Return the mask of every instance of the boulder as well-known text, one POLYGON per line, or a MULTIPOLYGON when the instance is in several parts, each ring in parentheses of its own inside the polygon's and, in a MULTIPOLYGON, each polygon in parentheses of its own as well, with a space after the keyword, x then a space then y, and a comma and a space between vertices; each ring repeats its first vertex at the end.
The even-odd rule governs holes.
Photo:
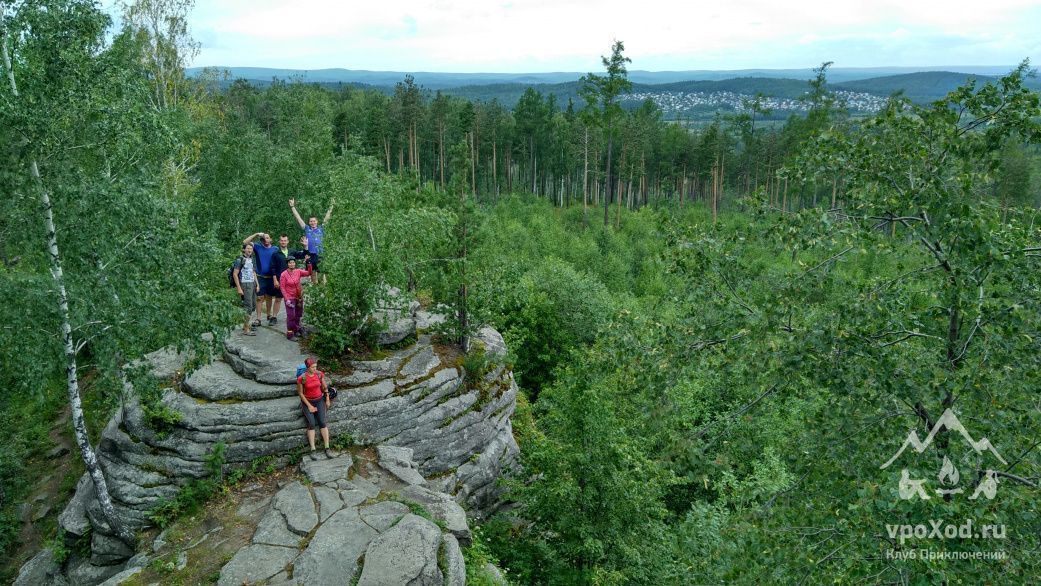
POLYGON ((65 585, 67 582, 61 572, 61 568, 54 558, 53 552, 49 547, 45 547, 30 560, 22 566, 13 584, 14 586, 65 585))
POLYGON ((317 485, 313 487, 313 492, 319 506, 319 522, 323 523, 333 514, 343 508, 344 504, 337 489, 326 486, 317 485))
POLYGON ((100 584, 99 586, 118 586, 129 580, 131 578, 144 570, 143 566, 139 566, 135 567, 130 567, 109 578, 100 584))
POLYGON ((99 566, 116 564, 132 557, 135 553, 134 549, 116 537, 107 536, 99 532, 93 532, 91 535, 91 563, 99 566))
POLYGON ((475 338, 482 343, 486 354, 497 356, 507 356, 507 348, 504 339, 498 331, 489 326, 484 326, 478 330, 475 338))
POLYGON ((284 516, 288 529, 297 535, 306 536, 318 523, 318 516, 314 501, 309 490, 298 482, 294 481, 281 490, 275 497, 273 501, 273 508, 284 516))
POLYGON ((87 585, 92 586, 98 584, 119 573, 124 569, 124 564, 104 565, 94 565, 88 560, 76 560, 68 563, 66 570, 66 575, 70 583, 74 585, 87 585))
POLYGON ((447 533, 442 536, 441 556, 445 572, 445 586, 465 586, 466 582, 466 575, 465 562, 459 544, 454 535, 447 533))
POLYGON ((257 527, 252 538, 252 543, 257 544, 287 547, 297 547, 303 537, 289 530, 285 517, 278 509, 271 508, 263 517, 257 527))
POLYGON ((431 515, 435 519, 443 523, 446 530, 448 531, 465 544, 469 544, 472 536, 467 521, 466 514, 462 507, 447 494, 433 491, 421 486, 409 486, 401 491, 401 496, 424 507, 431 515))
POLYGON ((393 584, 407 584, 419 586, 443 586, 443 576, 438 566, 437 559, 441 541, 441 531, 434 523, 419 516, 409 514, 388 530, 372 540, 365 553, 365 564, 357 586, 369 586, 393 584))
POLYGON ((343 509, 336 513, 318 529, 305 550, 294 563, 293 581, 302 584, 349 584, 357 573, 359 566, 359 558, 365 553, 370 541, 377 535, 376 531, 363 522, 354 508, 343 509))
POLYGON ((368 525, 378 532, 386 531, 406 515, 410 512, 408 507, 400 502, 388 501, 381 501, 381 502, 359 508, 359 513, 362 520, 368 525))
POLYGON ((377 337, 377 344, 382 346, 396 344, 415 334, 417 325, 416 314, 419 308, 418 302, 406 299, 399 289, 392 287, 386 289, 369 319, 375 324, 378 332, 377 337))
POLYGON ((385 445, 379 445, 377 450, 380 466, 390 472, 404 483, 411 485, 420 485, 426 482, 418 471, 415 464, 412 460, 413 450, 409 448, 385 445))
POLYGON ((88 474, 84 473, 79 479, 74 495, 58 518, 58 525, 68 534, 75 536, 84 536, 91 527, 86 512, 86 503, 94 498, 94 488, 88 474))

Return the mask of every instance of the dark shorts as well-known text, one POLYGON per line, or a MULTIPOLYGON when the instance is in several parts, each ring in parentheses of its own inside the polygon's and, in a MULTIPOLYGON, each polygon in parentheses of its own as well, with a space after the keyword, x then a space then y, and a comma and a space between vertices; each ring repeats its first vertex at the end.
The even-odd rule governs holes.
POLYGON ((318 271, 319 268, 320 256, 318 253, 309 253, 310 255, 309 265, 312 271, 318 271))
POLYGON ((274 278, 271 276, 258 275, 259 283, 259 296, 274 296, 277 290, 274 286, 274 278))
POLYGON ((308 409, 305 403, 301 400, 301 407, 305 420, 305 425, 308 430, 313 430, 317 424, 318 429, 322 429, 327 427, 326 414, 327 414, 324 394, 321 398, 309 401, 318 409, 315 413, 311 413, 308 409))

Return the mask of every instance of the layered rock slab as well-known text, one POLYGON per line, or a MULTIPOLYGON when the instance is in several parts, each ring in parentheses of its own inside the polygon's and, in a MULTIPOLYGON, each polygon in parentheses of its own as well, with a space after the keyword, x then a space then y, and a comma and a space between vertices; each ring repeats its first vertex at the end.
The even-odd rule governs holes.
MULTIPOLYGON (((276 328, 260 327, 256 337, 244 337, 236 332, 227 339, 222 359, 188 373, 180 383, 166 391, 160 404, 181 416, 178 422, 156 430, 136 397, 131 397, 104 430, 97 450, 118 515, 133 528, 149 526, 148 512, 165 499, 173 498, 189 481, 209 475, 207 463, 216 445, 223 442, 226 467, 246 466, 259 457, 274 457, 276 467, 288 463, 284 455, 304 446, 303 419, 295 389, 295 368, 305 357, 297 343, 288 341, 276 328)), ((516 388, 510 373, 501 368, 485 376, 483 394, 468 385, 454 358, 443 358, 428 336, 420 334, 413 345, 396 350, 381 360, 354 362, 350 373, 330 377, 342 392, 328 414, 332 435, 350 433, 358 443, 413 450, 407 465, 398 469, 412 483, 442 491, 480 515, 498 507, 502 490, 495 481, 516 462, 517 451, 509 421, 515 404, 516 388)), ((82 583, 94 583, 119 569, 119 559, 130 552, 111 544, 111 532, 102 519, 89 479, 85 475, 58 522, 69 536, 95 535, 99 550, 75 572, 82 583)), ((372 497, 372 485, 359 478, 328 485, 339 497, 343 507, 356 507, 372 497)), ((165 349, 147 357, 157 376, 182 375, 185 356, 165 349)), ((317 523, 325 523, 342 507, 326 492, 312 494, 317 523)), ((481 342, 491 354, 499 351, 500 336, 481 330, 481 342)), ((319 464, 309 482, 325 482, 338 471, 322 471, 319 464)), ((292 539, 272 532, 267 540, 288 543, 292 539)), ((411 303, 405 313, 416 314, 411 303)))

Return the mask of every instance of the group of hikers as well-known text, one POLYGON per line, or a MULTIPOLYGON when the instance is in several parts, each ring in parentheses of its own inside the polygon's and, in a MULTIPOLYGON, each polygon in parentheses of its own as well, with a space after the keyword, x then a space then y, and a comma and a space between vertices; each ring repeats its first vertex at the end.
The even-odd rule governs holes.
MULTIPOLYGON (((262 317, 266 319, 266 324, 273 327, 276 323, 284 299, 286 312, 286 337, 291 340, 299 337, 303 312, 302 277, 310 277, 312 283, 317 283, 320 263, 323 250, 324 228, 314 215, 305 223, 296 208, 294 199, 290 199, 289 204, 294 218, 303 230, 299 240, 301 249, 289 250, 289 237, 283 233, 279 238, 277 247, 273 245, 271 235, 264 232, 255 233, 243 239, 241 256, 234 263, 232 269, 233 280, 245 311, 243 335, 256 336, 254 328, 263 324, 262 317), (256 318, 251 320, 255 311, 256 318)), ((334 208, 331 204, 322 223, 328 222, 334 208)))
MULTIPOLYGON (((303 230, 299 242, 301 249, 289 250, 289 236, 281 234, 276 248, 269 233, 256 232, 243 240, 241 255, 232 266, 232 277, 245 313, 243 336, 255 336, 264 316, 269 327, 277 324, 281 303, 285 302, 286 316, 286 337, 291 341, 300 337, 303 310, 302 277, 309 277, 312 283, 318 283, 320 262, 323 252, 324 228, 313 215, 306 223, 296 208, 295 199, 290 199, 289 204, 294 218, 303 230)), ((324 445, 324 456, 331 458, 327 413, 335 392, 330 389, 324 373, 318 370, 316 358, 310 356, 298 370, 296 379, 297 389, 306 426, 306 434, 310 449, 309 457, 316 461, 315 427, 319 428, 324 445)), ((331 203, 321 224, 329 222, 333 208, 331 203)))

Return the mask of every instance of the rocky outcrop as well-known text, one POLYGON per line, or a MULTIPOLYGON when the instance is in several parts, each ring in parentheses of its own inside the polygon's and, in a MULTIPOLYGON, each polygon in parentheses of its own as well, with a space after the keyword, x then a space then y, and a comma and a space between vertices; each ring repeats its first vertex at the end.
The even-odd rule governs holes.
MULTIPOLYGON (((403 485, 394 475, 379 476, 374 482, 353 472, 351 455, 315 462, 305 459, 302 467, 309 483, 292 482, 277 492, 248 545, 240 550, 221 569, 218 585, 230 586, 265 581, 269 584, 304 585, 356 583, 362 585, 407 584, 433 586, 465 584, 465 565, 456 536, 458 531, 470 535, 464 516, 456 530, 449 529, 444 509, 429 510, 410 498, 414 494, 398 492, 403 485)), ((449 502, 461 513, 461 508, 448 494, 428 492, 432 502, 449 502)))
MULTIPOLYGON (((151 426, 139 401, 132 396, 104 429, 98 452, 118 514, 134 528, 148 526, 148 512, 165 499, 173 497, 190 480, 208 475, 206 463, 218 443, 223 443, 226 466, 243 466, 260 457, 276 457, 284 465, 287 456, 305 445, 303 418, 295 388, 295 368, 305 359, 300 347, 274 328, 262 327, 254 338, 235 332, 226 340, 223 358, 197 369, 164 393, 161 405, 180 414, 180 421, 161 430, 151 426)), ((353 362, 346 373, 329 377, 340 393, 328 415, 332 435, 350 434, 357 444, 388 446, 388 465, 409 478, 409 483, 444 494, 479 516, 497 509, 502 490, 496 481, 515 461, 518 453, 510 422, 517 391, 512 375, 502 364, 479 376, 462 372, 459 359, 435 346, 428 335, 420 333, 413 345, 387 353, 382 359, 353 362)), ((72 538, 90 533, 94 547, 89 558, 76 561, 64 574, 74 583, 95 584, 121 571, 132 551, 115 539, 100 515, 89 478, 84 477, 58 523, 72 538)), ((265 527, 265 536, 254 548, 275 558, 293 537, 309 533, 308 523, 325 525, 334 519, 295 518, 288 535, 278 527, 265 527)), ((184 356, 163 350, 149 357, 157 374, 168 376, 184 367, 184 356)), ((506 352, 500 336, 488 327, 478 336, 489 353, 506 352)), ((401 340, 416 333, 417 309, 410 304, 405 310, 408 332, 401 340)), ((357 489, 351 501, 367 494, 356 486, 337 488, 340 497, 357 489)), ((419 521, 409 536, 425 535, 419 521)), ((425 325, 437 319, 420 314, 425 325)), ((455 518, 451 533, 460 539, 455 518)), ((275 506, 288 520, 290 513, 275 506)))

